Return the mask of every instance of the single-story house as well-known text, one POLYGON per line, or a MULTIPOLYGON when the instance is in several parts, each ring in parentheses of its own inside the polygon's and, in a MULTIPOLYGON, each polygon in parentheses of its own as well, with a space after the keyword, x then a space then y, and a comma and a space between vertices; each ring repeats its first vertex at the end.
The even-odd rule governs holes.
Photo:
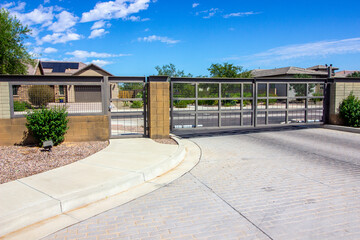
MULTIPOLYGON (((254 77, 261 78, 294 78, 295 75, 304 74, 308 75, 314 78, 327 78, 328 76, 328 67, 323 65, 318 65, 311 67, 307 68, 293 67, 294 66, 280 68, 270 69, 258 69, 252 70, 252 74, 254 77)), ((335 71, 339 69, 335 67, 332 67, 332 74, 335 75, 335 71)))
MULTIPOLYGON (((41 61, 37 60, 35 66, 28 65, 28 75, 37 75, 60 76, 113 76, 113 75, 95 64, 87 64, 80 62, 72 62, 50 61, 41 61)), ((54 89, 54 102, 101 102, 101 86, 79 86, 67 85, 69 86, 61 85, 50 86, 54 89)), ((28 90, 30 86, 23 85, 21 86, 13 86, 13 91, 14 101, 28 101, 28 90)), ((111 84, 111 93, 114 97, 118 97, 118 86, 115 84, 111 84)))

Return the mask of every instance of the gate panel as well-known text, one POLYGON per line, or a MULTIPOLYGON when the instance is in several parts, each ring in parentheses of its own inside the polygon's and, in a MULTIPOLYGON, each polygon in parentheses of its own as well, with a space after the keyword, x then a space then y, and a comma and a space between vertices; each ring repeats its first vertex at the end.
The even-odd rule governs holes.
POLYGON ((147 126, 146 109, 146 87, 145 78, 132 77, 110 78, 109 77, 110 97, 110 119, 111 138, 132 137, 142 137, 147 135, 146 126, 147 126))
POLYGON ((282 126, 290 124, 311 124, 324 122, 324 87, 325 81, 320 79, 206 79, 194 79, 171 78, 171 131, 218 129, 269 126, 282 126))

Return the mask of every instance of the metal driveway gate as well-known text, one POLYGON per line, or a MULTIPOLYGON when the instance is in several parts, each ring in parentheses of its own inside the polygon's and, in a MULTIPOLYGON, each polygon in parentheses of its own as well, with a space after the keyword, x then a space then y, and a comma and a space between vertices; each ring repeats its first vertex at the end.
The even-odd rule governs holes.
POLYGON ((218 129, 229 128, 229 129, 249 127, 268 126, 276 126, 294 124, 318 124, 324 122, 324 101, 325 83, 326 79, 213 79, 205 78, 201 79, 179 78, 171 78, 171 131, 218 129))
POLYGON ((147 135, 146 100, 146 77, 108 77, 108 84, 110 92, 110 105, 109 103, 110 120, 111 138, 132 137, 142 137, 147 135))

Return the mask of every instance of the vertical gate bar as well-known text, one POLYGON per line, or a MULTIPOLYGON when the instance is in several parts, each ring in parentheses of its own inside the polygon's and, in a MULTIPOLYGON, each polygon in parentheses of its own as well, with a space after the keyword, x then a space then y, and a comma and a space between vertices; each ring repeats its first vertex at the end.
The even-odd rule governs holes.
POLYGON ((13 91, 13 87, 14 85, 10 82, 8 82, 9 88, 9 96, 10 100, 9 98, 10 108, 10 118, 14 118, 15 115, 14 110, 14 106, 13 91))
POLYGON ((290 84, 288 83, 285 85, 287 86, 286 93, 286 113, 285 122, 286 120, 285 124, 288 124, 289 112, 289 90, 290 84))
POLYGON ((253 87, 253 119, 254 117, 253 123, 254 127, 257 127, 257 96, 258 92, 256 78, 254 78, 253 87))
POLYGON ((147 135, 147 107, 148 103, 147 98, 146 99, 148 93, 147 90, 147 82, 146 84, 147 80, 145 76, 144 78, 143 87, 143 112, 144 128, 144 137, 148 136, 147 135))
POLYGON ((110 85, 109 81, 108 76, 104 76, 103 79, 102 86, 101 84, 101 89, 103 105, 103 114, 108 116, 109 126, 109 138, 113 137, 112 136, 112 125, 110 103, 110 85))
POLYGON ((218 127, 222 128, 221 127, 221 119, 222 115, 221 110, 221 97, 222 99, 221 92, 222 84, 223 83, 219 82, 218 95, 219 99, 218 97, 218 112, 219 110, 218 115, 218 127))
POLYGON ((334 79, 329 79, 328 77, 324 83, 323 96, 324 94, 323 103, 323 118, 322 120, 324 124, 329 124, 330 122, 330 106, 331 88, 333 87, 334 79), (332 80, 332 82, 329 81, 332 80))
POLYGON ((305 105, 305 123, 308 123, 308 104, 309 96, 308 91, 309 87, 309 83, 306 83, 305 96, 306 96, 305 105))
POLYGON ((196 82, 195 85, 195 100, 196 98, 195 103, 195 128, 197 128, 198 124, 198 82, 196 82))
POLYGON ((269 96, 270 98, 269 89, 270 85, 268 82, 266 85, 266 97, 267 95, 266 100, 266 105, 265 120, 265 125, 268 125, 268 118, 269 102, 269 96))
POLYGON ((243 88, 244 84, 243 83, 239 84, 241 85, 241 93, 240 98, 241 96, 240 105, 240 126, 243 126, 243 114, 244 116, 243 112, 244 114, 243 107, 243 102, 244 90, 243 92, 244 86, 243 88))
POLYGON ((174 84, 171 80, 170 83, 170 128, 172 132, 174 130, 174 126, 173 119, 174 118, 173 113, 173 88, 174 90, 173 85, 174 84))

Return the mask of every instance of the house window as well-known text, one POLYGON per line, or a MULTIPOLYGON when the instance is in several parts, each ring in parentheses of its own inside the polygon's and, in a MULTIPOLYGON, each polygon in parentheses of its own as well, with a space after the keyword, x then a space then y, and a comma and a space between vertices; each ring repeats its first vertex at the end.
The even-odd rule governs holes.
POLYGON ((13 95, 15 96, 20 95, 18 94, 19 92, 20 85, 14 85, 13 88, 13 95))
POLYGON ((64 87, 65 86, 61 85, 59 87, 59 93, 60 95, 64 95, 64 87))

